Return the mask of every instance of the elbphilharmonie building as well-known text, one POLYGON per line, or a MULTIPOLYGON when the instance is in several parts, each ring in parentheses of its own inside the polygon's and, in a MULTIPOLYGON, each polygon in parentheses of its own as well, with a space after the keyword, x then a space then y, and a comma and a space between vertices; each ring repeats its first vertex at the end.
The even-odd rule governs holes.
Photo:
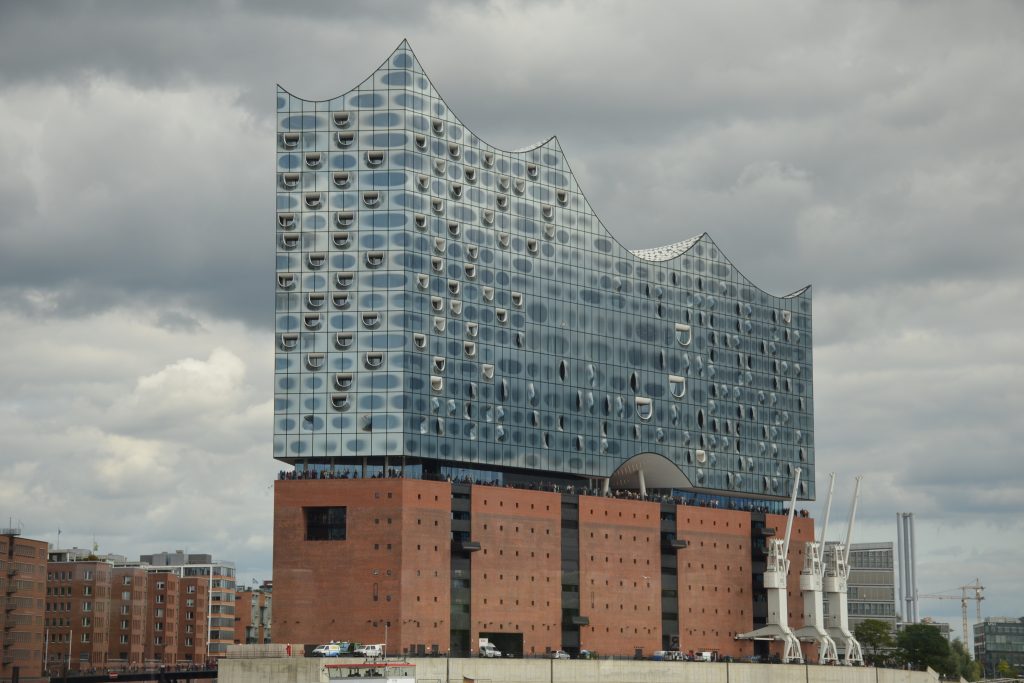
MULTIPOLYGON (((638 650, 713 649, 736 656, 770 653, 766 642, 737 639, 770 619, 764 579, 769 538, 787 524, 779 514, 794 487, 805 502, 815 496, 810 289, 773 297, 745 278, 706 233, 655 249, 629 249, 616 239, 634 226, 607 227, 598 219, 556 138, 513 152, 488 145, 452 113, 405 42, 354 90, 327 101, 309 101, 278 89, 276 156, 276 352, 274 457, 291 466, 275 485, 274 576, 275 638, 283 642, 386 641, 390 652, 471 654, 484 637, 507 654, 537 655, 561 648, 633 656, 638 650)), ((793 544, 790 607, 799 613, 802 544, 793 544)), ((805 514, 794 520, 794 541, 813 540, 813 520, 805 514)))

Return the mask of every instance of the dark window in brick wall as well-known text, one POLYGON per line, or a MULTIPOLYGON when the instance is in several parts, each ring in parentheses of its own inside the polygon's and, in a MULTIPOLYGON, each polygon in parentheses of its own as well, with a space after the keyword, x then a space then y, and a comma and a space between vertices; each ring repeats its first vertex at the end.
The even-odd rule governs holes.
POLYGON ((312 541, 333 541, 346 539, 346 529, 347 507, 309 507, 304 509, 306 529, 305 534, 305 540, 312 541))

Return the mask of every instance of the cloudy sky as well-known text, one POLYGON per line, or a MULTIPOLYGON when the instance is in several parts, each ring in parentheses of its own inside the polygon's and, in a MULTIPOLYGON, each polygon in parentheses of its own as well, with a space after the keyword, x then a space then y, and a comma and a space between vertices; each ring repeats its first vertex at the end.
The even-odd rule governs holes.
MULTIPOLYGON (((845 516, 855 474, 865 475, 856 541, 894 541, 897 510, 916 513, 920 592, 940 592, 980 578, 986 589, 985 615, 1024 616, 1024 364, 1021 353, 1024 324, 1024 4, 1009 2, 713 2, 364 2, 223 2, 0 3, 0 340, 0 513, 34 537, 83 546, 131 556, 179 547, 237 561, 241 581, 271 578, 273 462, 270 449, 273 333, 275 83, 311 100, 337 95, 359 83, 406 37, 454 111, 486 141, 511 149, 557 134, 594 206, 612 231, 630 248, 658 246, 707 231, 741 270, 773 294, 814 284, 817 463, 821 490, 829 470, 838 472, 838 516, 845 516)), ((921 613, 960 622, 957 601, 928 602, 921 613)))

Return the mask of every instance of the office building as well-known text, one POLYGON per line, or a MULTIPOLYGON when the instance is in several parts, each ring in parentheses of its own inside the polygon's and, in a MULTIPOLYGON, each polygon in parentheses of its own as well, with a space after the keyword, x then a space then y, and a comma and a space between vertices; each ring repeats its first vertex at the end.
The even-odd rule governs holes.
POLYGON ((975 623, 973 627, 974 637, 974 653, 976 661, 982 663, 986 677, 994 677, 1000 662, 1005 661, 1015 669, 1018 677, 1024 674, 1024 618, 987 617, 981 622, 975 623))
POLYGON ((0 613, 0 680, 11 680, 17 673, 21 681, 41 681, 44 648, 44 608, 47 542, 23 537, 19 528, 0 529, 0 600, 3 608, 0 613))
POLYGON ((271 642, 272 599, 272 592, 269 583, 255 588, 243 587, 236 590, 235 609, 235 644, 265 644, 271 642))
POLYGON ((851 544, 849 556, 850 575, 848 579, 848 606, 851 630, 863 621, 869 619, 886 622, 895 635, 897 625, 896 606, 894 555, 892 541, 879 543, 857 543, 851 544))
MULTIPOLYGON (((794 486, 801 502, 815 498, 810 287, 782 297, 767 294, 743 276, 705 233, 663 248, 626 250, 596 217, 555 137, 522 151, 503 151, 484 142, 452 115, 405 42, 357 89, 328 101, 309 101, 278 89, 276 333, 274 457, 294 467, 275 494, 275 640, 298 642, 321 639, 393 640, 399 646, 468 652, 481 634, 529 653, 562 647, 625 654, 679 644, 696 650, 711 643, 740 652, 754 647, 731 639, 763 622, 763 543, 794 486)), ((798 535, 814 537, 807 517, 797 523, 798 535)), ((789 608, 800 615, 798 587, 789 608)))

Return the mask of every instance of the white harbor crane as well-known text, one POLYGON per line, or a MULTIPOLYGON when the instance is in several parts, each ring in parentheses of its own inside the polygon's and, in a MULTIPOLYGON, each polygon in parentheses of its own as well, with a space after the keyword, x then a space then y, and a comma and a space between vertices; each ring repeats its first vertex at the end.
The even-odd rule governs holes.
POLYGON ((858 665, 863 663, 862 647, 849 630, 847 585, 850 571, 848 562, 851 539, 855 523, 861 476, 855 478, 855 486, 845 544, 833 544, 827 547, 823 585, 825 602, 828 608, 828 614, 826 618, 826 630, 836 643, 843 644, 844 654, 841 663, 845 665, 858 665))
POLYGON ((838 661, 836 644, 824 627, 823 604, 823 579, 825 571, 824 546, 828 527, 836 474, 831 472, 825 510, 824 522, 818 539, 806 542, 804 564, 800 577, 800 584, 803 601, 803 626, 793 633, 801 641, 818 643, 818 664, 832 664, 838 661))
POLYGON ((789 566, 788 551, 800 478, 801 468, 797 467, 794 471, 794 475, 785 535, 783 539, 773 538, 768 541, 769 550, 764 577, 764 586, 766 590, 768 603, 768 614, 765 626, 750 632, 734 636, 738 640, 772 640, 784 642, 783 663, 803 663, 803 657, 799 641, 788 625, 788 613, 787 582, 789 566))
POLYGON ((984 586, 980 584, 980 579, 976 578, 974 583, 957 587, 961 592, 961 596, 936 594, 919 594, 917 598, 932 599, 960 600, 962 615, 962 641, 969 655, 973 658, 973 651, 970 640, 970 634, 968 630, 968 610, 967 603, 970 599, 976 602, 976 621, 981 622, 981 602, 984 598, 983 594, 984 586), (974 591, 974 596, 968 595, 968 591, 974 591))

